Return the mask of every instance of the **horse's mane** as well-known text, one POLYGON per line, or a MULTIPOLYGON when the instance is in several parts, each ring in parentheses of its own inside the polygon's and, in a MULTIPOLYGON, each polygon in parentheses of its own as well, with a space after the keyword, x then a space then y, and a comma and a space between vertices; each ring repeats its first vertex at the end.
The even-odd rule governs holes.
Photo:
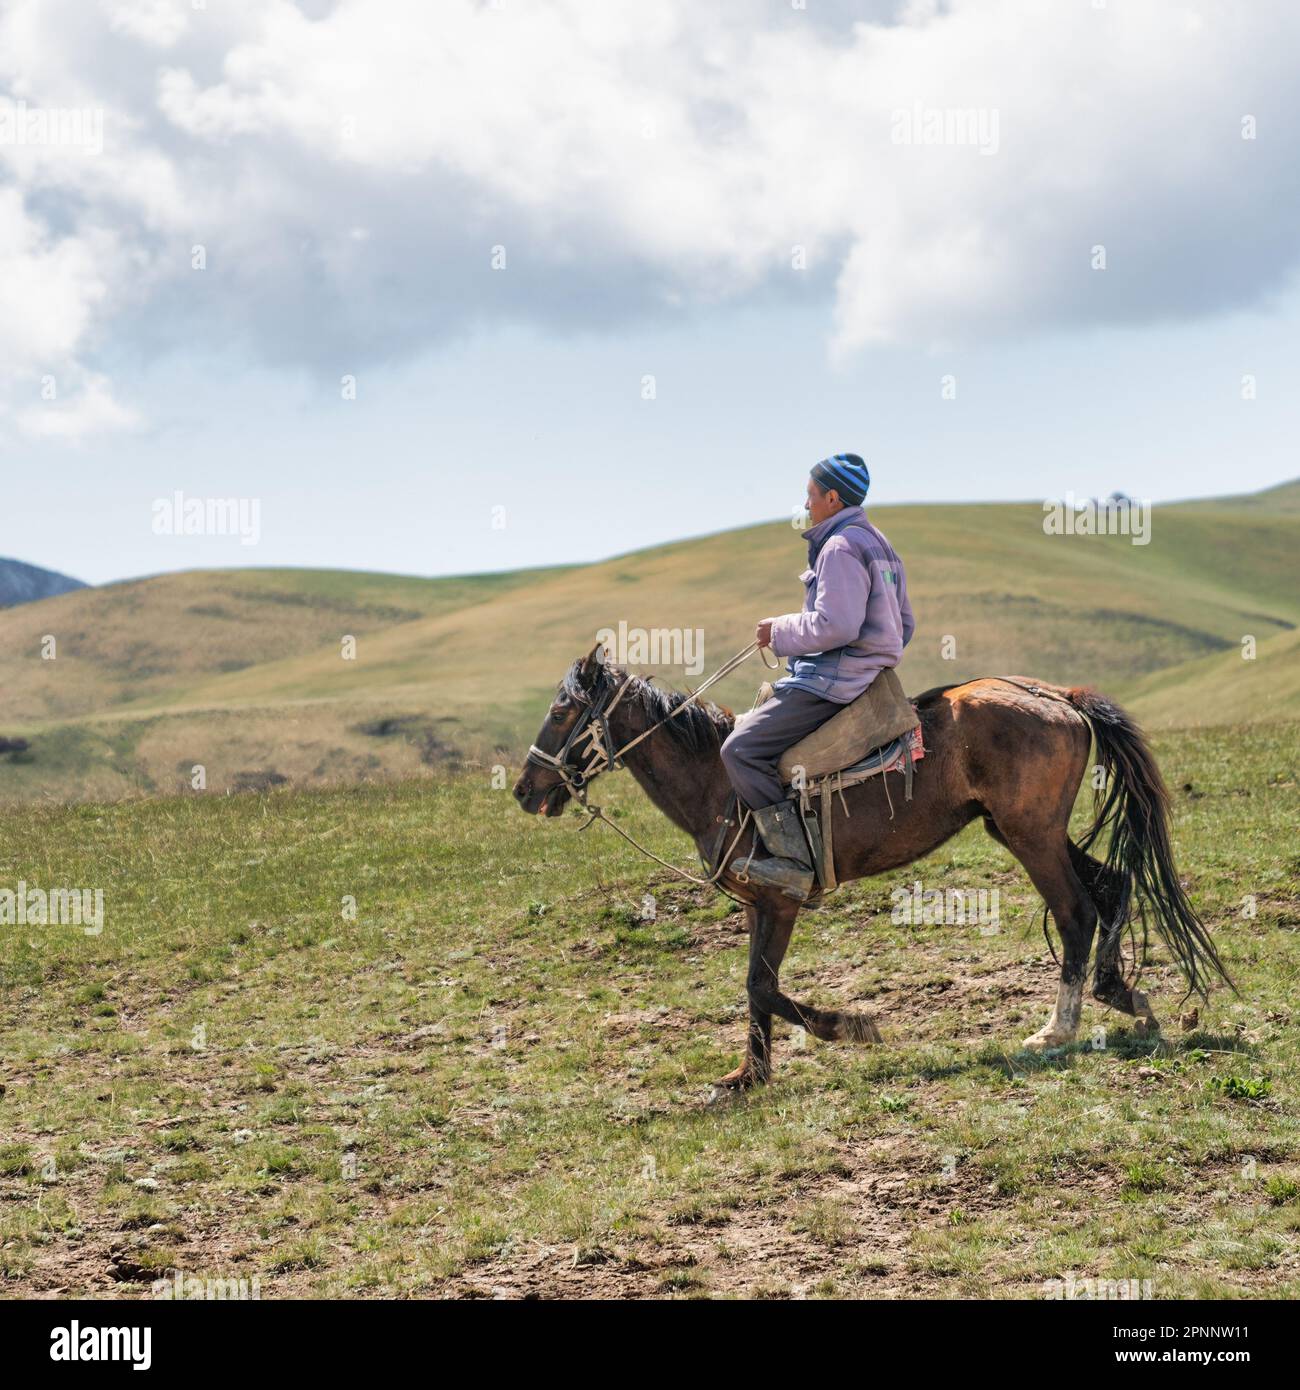
MULTIPOLYGON (((710 702, 693 701, 680 715, 669 718, 689 697, 681 692, 660 689, 648 679, 633 675, 628 677, 628 688, 623 700, 641 708, 652 724, 667 719, 663 730, 687 750, 694 753, 717 749, 733 728, 734 718, 731 712, 710 702)), ((581 658, 574 662, 561 684, 564 693, 582 705, 617 685, 617 678, 624 674, 621 669, 605 663, 600 664, 593 688, 589 688, 582 683, 581 670, 584 663, 581 658)))

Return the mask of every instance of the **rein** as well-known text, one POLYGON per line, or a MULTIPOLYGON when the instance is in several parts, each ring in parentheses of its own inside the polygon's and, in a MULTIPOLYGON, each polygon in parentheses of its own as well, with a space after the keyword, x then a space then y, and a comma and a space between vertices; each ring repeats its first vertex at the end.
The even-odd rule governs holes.
MULTIPOLYGON (((618 686, 608 688, 587 705, 557 754, 551 754, 532 744, 526 760, 557 772, 567 790, 590 817, 579 831, 585 831, 598 820, 607 824, 638 851, 687 880, 704 887, 716 883, 752 816, 746 807, 730 846, 719 858, 717 868, 707 879, 692 875, 654 854, 606 817, 602 807, 588 804, 587 789, 591 781, 602 772, 624 768, 624 755, 686 709, 716 683, 761 650, 756 640, 727 661, 664 718, 616 750, 610 719, 634 678, 627 674, 618 686), (572 752, 588 759, 581 768, 570 760, 572 752)), ((779 661, 768 663, 766 656, 760 657, 769 669, 779 669, 779 661)))

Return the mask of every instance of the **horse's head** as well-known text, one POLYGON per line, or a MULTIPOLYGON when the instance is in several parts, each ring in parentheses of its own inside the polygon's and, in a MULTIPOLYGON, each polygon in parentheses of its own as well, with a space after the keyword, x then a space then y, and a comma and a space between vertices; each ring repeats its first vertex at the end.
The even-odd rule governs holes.
POLYGON ((609 764, 601 754, 611 752, 605 714, 620 685, 612 669, 606 665, 604 647, 599 642, 585 658, 576 661, 560 685, 513 791, 525 812, 553 817, 561 814, 565 804, 609 764), (595 765, 589 777, 585 771, 594 761, 595 765))

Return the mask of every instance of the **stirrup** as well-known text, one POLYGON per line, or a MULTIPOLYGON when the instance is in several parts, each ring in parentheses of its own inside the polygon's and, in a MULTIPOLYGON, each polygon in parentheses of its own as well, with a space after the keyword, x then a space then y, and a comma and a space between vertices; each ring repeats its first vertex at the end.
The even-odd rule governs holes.
POLYGON ((786 896, 800 903, 806 902, 816 885, 816 877, 812 869, 800 864, 796 861, 776 856, 770 856, 761 859, 735 860, 730 867, 732 872, 743 882, 757 883, 761 886, 778 888, 786 896), (764 866, 774 866, 771 878, 764 873, 764 866))

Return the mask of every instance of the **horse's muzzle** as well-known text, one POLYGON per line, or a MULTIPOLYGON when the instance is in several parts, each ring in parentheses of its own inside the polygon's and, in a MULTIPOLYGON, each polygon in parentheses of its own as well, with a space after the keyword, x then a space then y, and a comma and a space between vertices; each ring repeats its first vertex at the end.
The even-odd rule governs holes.
POLYGON ((518 780, 513 789, 513 793, 523 810, 529 814, 553 817, 561 814, 565 803, 569 798, 569 792, 562 782, 557 782, 546 788, 538 788, 533 785, 531 777, 525 775, 518 780))

